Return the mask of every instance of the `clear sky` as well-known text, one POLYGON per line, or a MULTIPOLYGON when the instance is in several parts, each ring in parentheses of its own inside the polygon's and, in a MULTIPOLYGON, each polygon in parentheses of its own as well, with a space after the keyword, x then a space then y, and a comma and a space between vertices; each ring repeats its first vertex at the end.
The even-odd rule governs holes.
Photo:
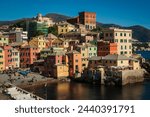
POLYGON ((96 12, 97 14, 97 21, 101 22, 102 23, 113 23, 125 26, 137 25, 141 25, 150 28, 150 0, 0 0, 0 19, 1 21, 6 20, 12 20, 20 18, 25 18, 32 17, 36 16, 37 13, 41 13, 44 15, 48 13, 59 13, 70 16, 77 16, 79 11, 89 11, 96 12))

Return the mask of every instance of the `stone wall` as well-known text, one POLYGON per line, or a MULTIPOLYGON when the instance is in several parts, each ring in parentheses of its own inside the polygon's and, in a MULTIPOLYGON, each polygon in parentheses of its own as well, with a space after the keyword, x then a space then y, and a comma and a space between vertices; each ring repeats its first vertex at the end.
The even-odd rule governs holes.
POLYGON ((132 83, 143 82, 144 80, 144 70, 142 69, 138 70, 127 70, 121 71, 122 79, 122 85, 124 85, 132 83))

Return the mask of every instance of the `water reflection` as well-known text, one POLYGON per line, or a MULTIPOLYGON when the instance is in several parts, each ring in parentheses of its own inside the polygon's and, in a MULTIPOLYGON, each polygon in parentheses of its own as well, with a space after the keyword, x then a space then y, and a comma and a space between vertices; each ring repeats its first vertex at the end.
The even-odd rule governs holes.
POLYGON ((56 83, 50 84, 47 88, 47 93, 48 91, 47 98, 47 99, 52 100, 133 100, 146 99, 150 99, 150 82, 146 82, 148 83, 141 83, 128 85, 123 87, 105 86, 94 86, 89 84, 73 83, 56 83))

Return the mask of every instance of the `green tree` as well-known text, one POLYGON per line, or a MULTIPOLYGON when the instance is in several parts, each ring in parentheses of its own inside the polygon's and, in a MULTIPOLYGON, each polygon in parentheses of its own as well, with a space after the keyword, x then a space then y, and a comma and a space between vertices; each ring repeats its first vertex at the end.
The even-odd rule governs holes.
POLYGON ((57 36, 58 36, 58 33, 57 26, 52 26, 54 27, 49 27, 48 32, 49 33, 51 33, 57 36))

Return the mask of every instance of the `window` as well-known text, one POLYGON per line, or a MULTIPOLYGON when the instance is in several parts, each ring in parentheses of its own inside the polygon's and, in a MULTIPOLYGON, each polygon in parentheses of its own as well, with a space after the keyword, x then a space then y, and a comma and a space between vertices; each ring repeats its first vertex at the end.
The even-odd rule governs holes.
POLYGON ((129 34, 129 38, 131 36, 130 32, 129 34))
POLYGON ((60 31, 63 32, 63 29, 60 31))
POLYGON ((131 45, 130 47, 129 45, 129 49, 132 49, 131 45))
POLYGON ((90 49, 91 51, 91 48, 90 49))
POLYGON ((124 39, 124 42, 127 43, 127 39, 124 39))
POLYGON ((123 41, 123 39, 120 39, 121 44, 123 41))
POLYGON ((117 32, 116 35, 117 37, 117 32))
POLYGON ((127 49, 127 46, 125 46, 125 49, 127 49))
POLYGON ((75 61, 78 62, 78 60, 75 61))
POLYGON ((121 51, 120 53, 122 56, 123 52, 123 51, 121 51))
POLYGON ((108 33, 106 33, 105 36, 108 37, 108 33))
POLYGON ((118 42, 118 39, 115 39, 115 42, 118 42))
POLYGON ((83 52, 85 49, 86 48, 82 48, 83 52))
POLYGON ((122 36, 122 33, 120 33, 120 36, 122 36))
POLYGON ((121 61, 121 64, 123 64, 123 61, 121 61))
POLYGON ((127 51, 125 51, 124 54, 127 54, 127 51))
POLYGON ((126 33, 124 33, 124 36, 126 36, 126 33))
POLYGON ((110 37, 113 37, 113 33, 110 33, 110 37))
POLYGON ((121 51, 123 48, 123 46, 121 46, 121 51))
POLYGON ((83 67, 87 65, 83 64, 82 64, 83 67))
POLYGON ((81 55, 84 56, 84 53, 81 55))
POLYGON ((75 66, 76 70, 78 70, 78 65, 75 66))
POLYGON ((60 62, 58 59, 58 64, 60 62))

